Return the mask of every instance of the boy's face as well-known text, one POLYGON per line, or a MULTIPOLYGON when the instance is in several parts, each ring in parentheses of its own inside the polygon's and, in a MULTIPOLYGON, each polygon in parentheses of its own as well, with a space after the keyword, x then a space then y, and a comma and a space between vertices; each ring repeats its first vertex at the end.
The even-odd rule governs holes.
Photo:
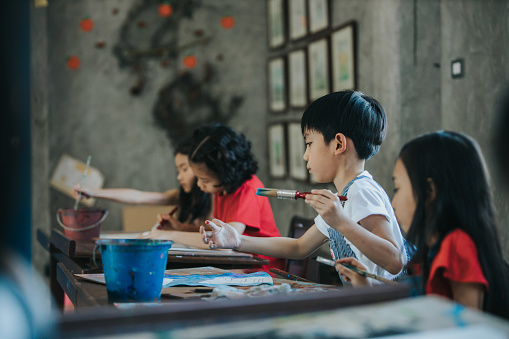
POLYGON ((403 231, 408 232, 412 223, 416 208, 416 203, 410 179, 403 163, 399 158, 395 165, 393 173, 394 193, 392 201, 392 205, 398 222, 403 231))
POLYGON ((218 177, 211 171, 209 169, 204 163, 199 164, 191 163, 191 168, 197 179, 197 184, 202 191, 206 193, 212 194, 221 193, 224 189, 218 177))
POLYGON ((194 185, 196 178, 194 174, 189 165, 188 156, 180 153, 175 154, 175 162, 178 173, 177 178, 182 188, 186 193, 190 193, 194 185))
POLYGON ((335 165, 334 159, 335 143, 326 144, 323 135, 317 131, 307 130, 304 133, 304 138, 306 145, 306 149, 303 158, 307 163, 307 168, 310 174, 313 174, 314 178, 317 182, 324 183, 332 182, 337 172, 336 163, 335 165))

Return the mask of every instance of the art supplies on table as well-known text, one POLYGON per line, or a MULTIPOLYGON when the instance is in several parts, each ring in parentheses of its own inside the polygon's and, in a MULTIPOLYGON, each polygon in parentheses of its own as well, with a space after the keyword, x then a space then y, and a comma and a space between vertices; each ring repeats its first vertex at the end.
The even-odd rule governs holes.
MULTIPOLYGON (((89 155, 87 159, 87 160, 81 183, 81 186, 79 187, 84 187, 87 175, 90 165, 91 160, 91 156, 89 155)), ((74 210, 77 210, 79 205, 79 203, 82 197, 82 193, 81 190, 78 194, 76 201, 75 200, 74 210)))
MULTIPOLYGON (((256 195, 268 197, 275 197, 279 199, 290 199, 295 200, 299 198, 305 199, 306 195, 312 192, 300 192, 296 190, 281 189, 267 188, 258 188, 256 194, 256 195)), ((347 197, 338 195, 339 199, 341 201, 346 201, 347 197)))
MULTIPOLYGON (((273 278, 266 272, 261 271, 247 274, 240 274, 222 270, 217 273, 213 270, 214 273, 209 273, 202 268, 198 268, 197 273, 193 274, 193 270, 187 269, 184 274, 178 272, 183 270, 166 270, 164 276, 161 287, 166 288, 174 286, 196 286, 215 287, 224 285, 233 286, 253 286, 265 284, 273 285, 273 278)), ((104 274, 75 274, 75 276, 102 284, 105 284, 104 274)))
MULTIPOLYGON (((381 277, 358 268, 347 264, 341 263, 339 263, 343 266, 351 270, 364 277, 370 278, 389 284, 397 284, 397 282, 381 277)), ((325 264, 329 266, 335 267, 336 263, 336 262, 330 259, 324 258, 320 256, 318 256, 317 258, 316 256, 316 261, 325 264)))

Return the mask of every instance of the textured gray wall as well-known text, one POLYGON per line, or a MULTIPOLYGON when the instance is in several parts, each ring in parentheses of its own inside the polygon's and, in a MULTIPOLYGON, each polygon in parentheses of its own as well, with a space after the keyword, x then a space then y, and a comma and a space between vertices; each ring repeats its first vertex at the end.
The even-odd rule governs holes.
MULTIPOLYGON (((408 140, 420 134, 438 129, 449 129, 467 133, 478 140, 485 153, 489 167, 494 167, 490 141, 495 105, 508 75, 508 0, 358 0, 333 0, 332 5, 332 26, 336 27, 350 20, 358 22, 358 88, 379 100, 386 109, 389 120, 388 136, 379 154, 367 163, 367 168, 392 196, 392 168, 400 147, 408 140), (466 73, 463 79, 450 79, 450 61, 459 57, 465 58, 466 73)), ((131 9, 144 1, 52 0, 47 10, 47 21, 34 15, 32 23, 47 33, 47 48, 49 56, 49 119, 45 120, 44 99, 40 111, 33 113, 42 118, 35 127, 41 139, 34 140, 34 159, 43 166, 42 177, 53 171, 61 154, 66 153, 83 160, 91 153, 92 163, 106 175, 105 187, 131 187, 146 190, 160 191, 177 186, 172 154, 173 148, 164 131, 155 124, 152 109, 160 88, 177 77, 181 68, 179 59, 162 70, 157 60, 147 60, 144 65, 148 81, 141 95, 133 97, 128 91, 137 80, 137 75, 128 69, 120 69, 112 50, 131 9), (75 53, 81 56, 82 67, 72 72, 65 67, 65 57, 75 53), (79 30, 79 20, 87 13, 95 20, 93 32, 84 33, 79 30), (96 50, 94 43, 100 40, 106 41, 106 48, 96 50), (49 142, 45 143, 45 128, 49 125, 49 142), (112 8, 120 9, 116 17, 111 14, 112 8)), ((202 29, 213 40, 194 50, 200 60, 209 61, 217 70, 218 77, 208 85, 207 91, 225 100, 237 94, 244 99, 237 115, 228 124, 251 139, 260 167, 259 176, 267 187, 310 189, 311 185, 290 180, 269 180, 267 173, 266 126, 269 122, 299 120, 303 110, 292 110, 282 115, 267 114, 266 60, 275 54, 267 48, 266 6, 264 1, 201 0, 192 19, 181 19, 176 36, 178 43, 187 43, 196 29, 202 29), (228 6, 236 21, 233 30, 223 30, 217 20, 228 6)), ((295 214, 314 218, 315 212, 301 201, 272 200, 276 221, 283 235, 287 234, 290 217, 295 214)), ((498 190, 499 177, 494 175, 493 185, 505 253, 509 255, 509 194, 498 190)), ((119 229, 121 224, 121 204, 100 202, 95 205, 108 208, 111 214, 104 223, 104 229, 119 229)), ((54 213, 59 207, 71 207, 74 201, 51 189, 50 222, 55 227, 54 213)), ((42 181, 37 181, 42 193, 34 201, 34 214, 41 212, 43 225, 48 217, 44 207, 48 186, 42 181)), ((41 64, 46 46, 44 40, 34 44, 41 64)), ((157 16, 144 11, 143 18, 148 23, 158 20, 157 16)), ((44 97, 44 84, 39 80, 33 83, 44 97)), ((204 70, 198 66, 193 72, 199 77, 204 70)))

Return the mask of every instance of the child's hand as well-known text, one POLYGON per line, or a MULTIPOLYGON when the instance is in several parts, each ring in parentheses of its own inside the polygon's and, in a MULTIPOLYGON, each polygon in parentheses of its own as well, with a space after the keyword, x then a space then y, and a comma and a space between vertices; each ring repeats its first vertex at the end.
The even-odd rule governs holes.
POLYGON ((355 267, 362 270, 366 270, 367 269, 354 258, 343 258, 336 261, 336 265, 335 268, 345 281, 351 281, 352 285, 354 286, 371 285, 368 279, 362 276, 346 267, 340 264, 343 263, 355 267))
POLYGON ((211 249, 223 248, 232 249, 238 249, 241 244, 241 236, 234 227, 217 219, 213 219, 213 221, 205 221, 206 225, 208 225, 211 229, 211 231, 205 231, 205 226, 200 226, 200 233, 202 234, 204 243, 209 245, 211 249))
POLYGON ((345 220, 346 216, 343 211, 338 195, 333 193, 329 190, 323 189, 318 190, 316 189, 312 189, 311 194, 307 194, 306 197, 305 202, 309 205, 314 208, 316 212, 320 214, 324 220, 328 225, 341 225, 345 220))
POLYGON ((77 199, 80 192, 81 192, 81 198, 83 199, 87 199, 92 197, 93 195, 93 191, 90 189, 86 187, 81 187, 81 184, 77 184, 73 187, 73 191, 72 194, 75 199, 77 199))
POLYGON ((172 217, 168 214, 158 214, 157 217, 159 224, 160 225, 156 228, 158 229, 167 230, 183 230, 182 223, 181 223, 176 219, 172 217))

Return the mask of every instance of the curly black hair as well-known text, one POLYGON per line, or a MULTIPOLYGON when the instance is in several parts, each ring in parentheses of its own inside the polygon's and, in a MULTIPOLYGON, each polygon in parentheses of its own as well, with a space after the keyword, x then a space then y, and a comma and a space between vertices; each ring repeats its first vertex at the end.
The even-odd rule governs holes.
POLYGON ((229 127, 221 124, 212 124, 214 125, 203 126, 196 129, 193 134, 193 142, 190 150, 190 154, 189 162, 197 164, 203 164, 218 177, 222 185, 227 193, 233 193, 246 181, 250 179, 258 170, 258 165, 251 150, 251 143, 243 134, 239 134, 229 127))

